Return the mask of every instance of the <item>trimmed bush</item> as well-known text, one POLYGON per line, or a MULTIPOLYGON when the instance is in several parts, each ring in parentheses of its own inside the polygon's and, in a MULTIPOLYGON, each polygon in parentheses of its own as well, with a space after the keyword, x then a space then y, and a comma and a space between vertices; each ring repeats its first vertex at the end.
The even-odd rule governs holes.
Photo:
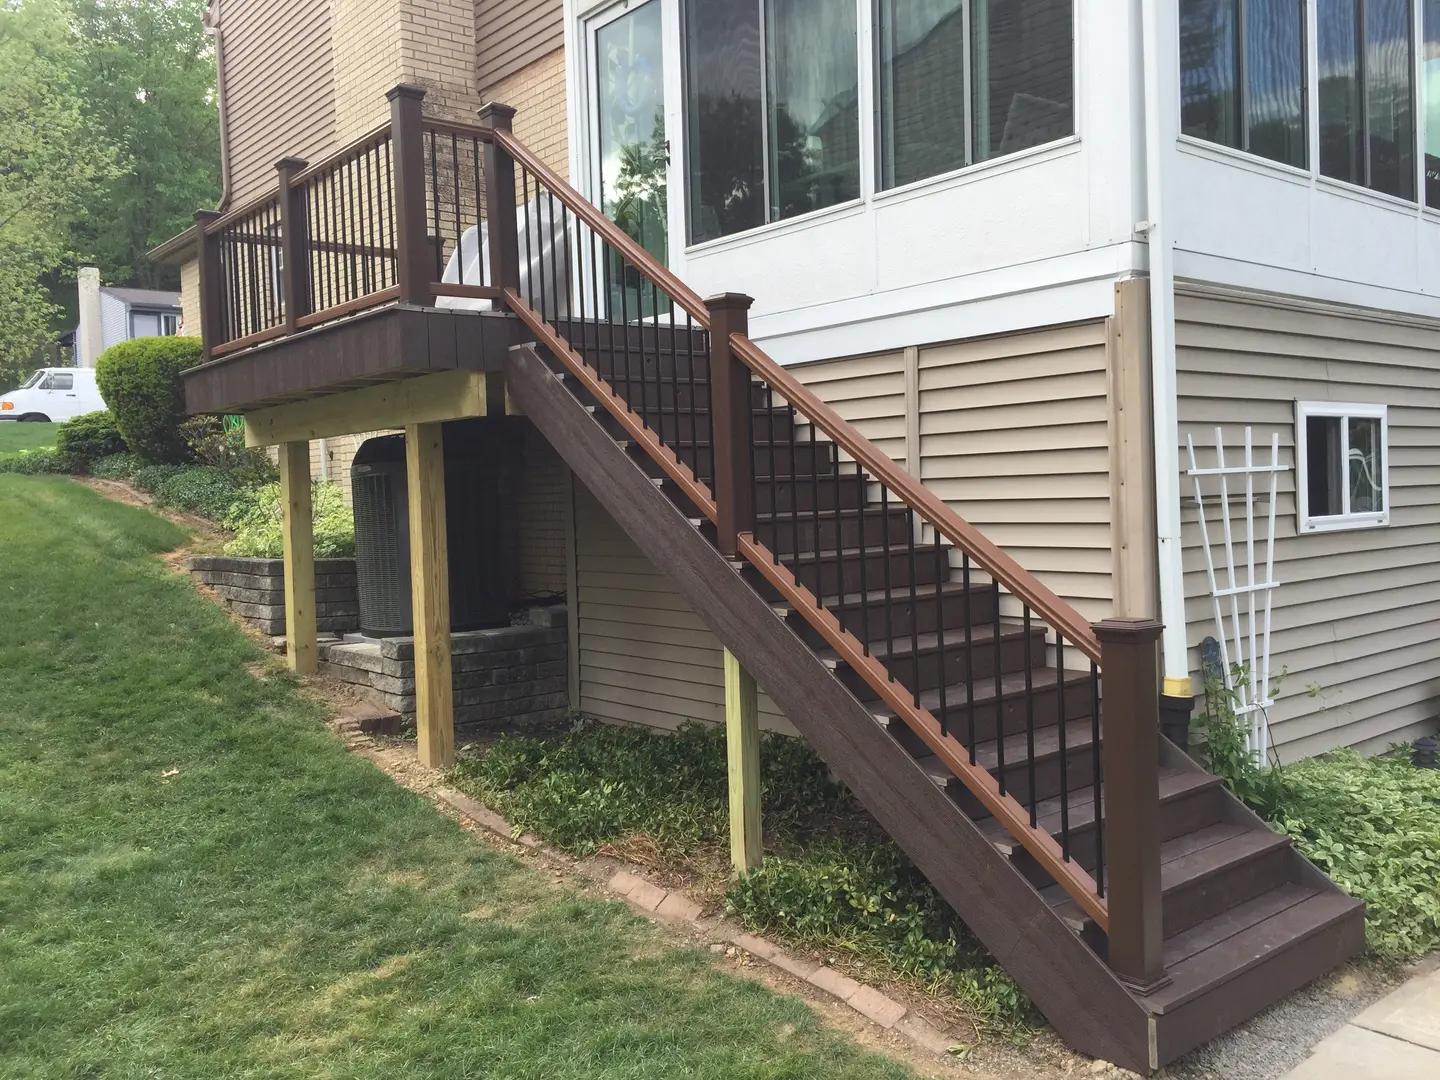
MULTIPOLYGON (((283 558, 282 510, 279 483, 272 483, 241 495, 225 524, 237 534, 224 548, 228 555, 268 558, 283 558)), ((342 489, 334 482, 316 482, 312 489, 314 544, 314 555, 318 558, 352 557, 355 551, 353 512, 344 502, 342 489)))
POLYGON ((61 424, 57 431, 57 449, 76 462, 87 465, 97 459, 122 452, 127 448, 110 411, 100 410, 77 416, 61 424))
POLYGON ((118 343, 102 353, 97 363, 97 385, 129 450, 151 463, 171 463, 184 460, 188 451, 180 430, 185 418, 184 395, 179 373, 201 362, 202 344, 199 338, 177 336, 140 338, 118 343))

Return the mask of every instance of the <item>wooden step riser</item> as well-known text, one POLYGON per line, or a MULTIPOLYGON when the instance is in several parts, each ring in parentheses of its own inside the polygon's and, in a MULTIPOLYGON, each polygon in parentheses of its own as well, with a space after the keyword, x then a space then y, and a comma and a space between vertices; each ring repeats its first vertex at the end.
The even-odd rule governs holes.
MULTIPOLYGON (((1223 815, 1222 791, 1218 788, 1213 787, 1187 792, 1183 795, 1162 802, 1160 811, 1161 843, 1219 822, 1223 815)), ((1096 864, 1095 824, 1091 821, 1081 825, 1071 826, 1071 856, 1093 875, 1096 864)), ((1054 884, 1054 879, 1022 848, 1012 854, 1012 861, 1038 890, 1054 884)), ((1066 777, 1073 792, 1079 784, 1073 777, 1066 777)), ((1094 779, 1092 773, 1087 776, 1086 784, 1094 779)), ((1059 843, 1058 831, 1054 834, 1059 843)))
MULTIPOLYGON (((905 549, 892 551, 888 559, 878 550, 843 554, 838 561, 833 557, 822 558, 802 557, 797 564, 793 562, 786 564, 802 585, 818 596, 862 591, 862 559, 865 590, 872 591, 884 589, 903 590, 908 603, 910 586, 914 583, 918 595, 925 585, 935 585, 948 571, 941 560, 939 565, 932 549, 917 545, 913 561, 905 549)), ((752 568, 748 572, 758 578, 759 571, 752 568)))
MULTIPOLYGON (((1055 724, 1058 718, 1058 700, 1053 686, 1034 692, 1033 714, 1036 730, 1055 724)), ((1007 695, 1002 700, 1005 735, 1023 734, 1027 724, 1027 707, 1022 695, 1007 695)), ((975 739, 978 744, 996 738, 996 708, 993 700, 979 701, 974 708, 975 739)), ((1065 706, 1068 719, 1074 721, 1091 716, 1091 698, 1087 685, 1067 687, 1065 706)), ((949 735, 964 745, 969 739, 968 710, 963 706, 950 705, 946 710, 949 735)), ((897 721, 890 724, 891 733, 916 756, 924 756, 930 752, 923 742, 903 722, 897 721)), ((972 817, 984 813, 977 804, 972 817)))
MULTIPOLYGON (((968 651, 963 641, 947 642, 943 655, 938 648, 921 652, 918 657, 903 655, 891 659, 882 655, 881 661, 893 677, 909 690, 924 692, 945 685, 958 685, 965 682, 968 670, 973 662, 973 678, 978 684, 993 676, 997 668, 1003 673, 1022 672, 1028 660, 1032 668, 1045 665, 1046 651, 1043 631, 1032 633, 1028 650, 1022 637, 1002 638, 998 654, 993 639, 980 639, 968 651)), ((863 701, 879 697, 849 665, 841 665, 836 674, 845 685, 863 701)), ((884 634, 884 610, 873 612, 869 624, 869 639, 872 645, 881 644, 884 634)), ((894 639, 898 647, 908 646, 909 636, 896 632, 894 639)))
MULTIPOLYGON (((964 633, 967 600, 963 596, 947 595, 941 600, 934 594, 918 596, 912 607, 907 591, 890 603, 891 631, 898 639, 908 636, 913 628, 918 633, 935 632, 942 619, 946 629, 964 633)), ((870 603, 864 613, 858 602, 837 606, 833 602, 827 606, 846 629, 862 640, 868 630, 873 637, 883 633, 885 610, 879 603, 870 603)), ((998 591, 992 586, 979 586, 971 591, 969 598, 969 614, 972 625, 986 626, 992 622, 998 602, 998 591)), ((791 625, 807 643, 816 648, 826 648, 827 644, 822 635, 798 614, 792 613, 789 619, 791 625)))
POLYGON ((1229 865, 1200 880, 1166 891, 1163 900, 1165 937, 1175 935, 1284 883, 1289 879, 1291 852, 1287 847, 1278 846, 1260 856, 1229 865))
MULTIPOLYGON (((819 518, 797 515, 794 519, 781 515, 778 519, 756 522, 755 537, 772 551, 782 554, 819 550, 834 550, 837 546, 843 549, 862 546, 861 515, 853 514, 842 517, 824 516, 819 518)), ((909 535, 909 525, 906 513, 892 510, 887 516, 876 509, 864 514, 863 546, 870 547, 880 546, 888 542, 892 548, 905 546, 909 535)))

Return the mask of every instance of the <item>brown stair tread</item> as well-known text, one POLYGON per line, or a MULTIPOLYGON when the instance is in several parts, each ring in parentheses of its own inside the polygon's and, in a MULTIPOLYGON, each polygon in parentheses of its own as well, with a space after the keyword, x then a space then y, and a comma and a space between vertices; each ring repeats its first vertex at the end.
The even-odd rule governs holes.
MULTIPOLYGON (((898 660, 912 656, 912 645, 923 655, 939 648, 940 635, 932 631, 913 635, 896 633, 893 642, 878 640, 869 643, 869 654, 881 660, 898 660)), ((983 625, 974 629, 973 648, 994 647, 994 624, 988 621, 983 625)), ((1001 642, 1023 640, 1025 635, 1023 624, 1001 619, 1001 642)), ((963 629, 947 629, 943 637, 946 648, 964 646, 968 639, 963 629)), ((839 654, 833 650, 817 648, 813 650, 820 659, 828 662, 838 660, 839 654)), ((883 611, 877 611, 872 618, 871 629, 883 629, 883 625, 876 626, 877 622, 883 624, 883 611)), ((1044 628, 1038 624, 1031 629, 1032 636, 1044 633, 1044 628)), ((993 681, 993 674, 981 677, 993 681)))
MULTIPOLYGON (((1161 895, 1166 894, 1290 844, 1289 838, 1267 828, 1221 822, 1161 843, 1161 895)), ((1085 922, 1086 916, 1058 884, 1040 890, 1059 914, 1077 924, 1085 922)))
POLYGON ((1289 903, 1304 886, 1286 885, 1270 891, 1248 904, 1235 907, 1166 942, 1167 955, 1173 944, 1194 935, 1194 940, 1203 940, 1207 932, 1215 942, 1166 968, 1171 982, 1145 999, 1146 1007, 1160 1014, 1174 1010, 1201 995, 1218 988, 1290 948, 1294 948, 1345 919, 1355 917, 1362 903, 1336 889, 1315 888, 1313 894, 1289 903), (1255 921, 1245 925, 1244 907, 1255 921), (1234 926, 1235 933, 1224 932, 1234 926))
MULTIPOLYGON (((1218 778, 1197 770, 1180 767, 1162 768, 1159 779, 1159 800, 1161 804, 1201 789, 1217 786, 1220 782, 1218 778)), ((1073 831, 1093 825, 1094 819, 1093 785, 1087 784, 1072 793, 1069 798, 1069 827, 1073 831)), ((1037 804, 1037 826, 1048 831, 1058 839, 1061 831, 1061 800, 1058 796, 1043 800, 1037 804)), ((1010 834, 996 818, 986 818, 976 823, 980 830, 997 845, 1010 843, 1010 834)))
MULTIPOLYGON (((1036 667, 1031 672, 1031 689, 1035 691, 1050 691, 1057 684, 1057 669, 1049 667, 1036 667)), ((1024 672, 1002 674, 1001 693, 1004 698, 1023 696, 1026 686, 1024 672)), ((995 696, 994 675, 987 675, 973 680, 976 705, 992 701, 995 696)), ((966 683, 944 687, 947 708, 964 705, 968 702, 966 683)), ((940 689, 931 689, 920 694, 920 707, 934 713, 940 706, 940 689)), ((1088 688, 1091 677, 1089 673, 1070 671, 1065 680, 1066 688, 1088 688)), ((949 726, 951 732, 958 740, 963 734, 963 724, 952 722, 949 726)), ((899 719, 894 712, 876 712, 876 716, 888 722, 899 719)))

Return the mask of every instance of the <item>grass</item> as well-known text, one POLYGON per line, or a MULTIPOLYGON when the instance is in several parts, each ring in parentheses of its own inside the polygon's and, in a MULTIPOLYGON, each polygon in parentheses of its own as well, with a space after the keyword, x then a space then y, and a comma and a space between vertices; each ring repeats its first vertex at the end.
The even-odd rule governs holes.
POLYGON ((710 954, 670 946, 618 904, 580 898, 482 845, 363 760, 346 754, 323 727, 321 711, 282 673, 255 677, 256 646, 154 556, 184 541, 185 531, 145 510, 111 503, 65 478, 0 476, 0 604, 0 823, 0 1075, 46 1080, 77 1077, 600 1077, 903 1078, 901 1065, 860 1051, 820 1024, 804 1005, 717 969, 710 954))
POLYGON ((0 459, 12 457, 24 450, 55 447, 56 442, 56 433, 60 425, 56 423, 32 423, 0 422, 0 459))

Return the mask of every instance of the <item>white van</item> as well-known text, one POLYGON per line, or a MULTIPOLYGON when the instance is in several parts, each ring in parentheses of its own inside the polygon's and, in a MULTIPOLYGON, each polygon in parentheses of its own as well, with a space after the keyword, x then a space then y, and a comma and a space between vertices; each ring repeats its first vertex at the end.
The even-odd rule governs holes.
POLYGON ((45 368, 37 371, 18 389, 0 397, 0 421, 61 422, 78 415, 107 409, 96 385, 95 370, 86 368, 45 368))

